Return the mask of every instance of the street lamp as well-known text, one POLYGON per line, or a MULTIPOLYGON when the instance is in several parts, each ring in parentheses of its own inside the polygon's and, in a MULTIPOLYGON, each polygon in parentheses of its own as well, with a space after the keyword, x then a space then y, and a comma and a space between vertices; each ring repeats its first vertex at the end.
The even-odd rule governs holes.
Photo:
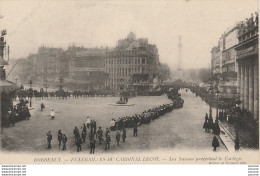
POLYGON ((47 94, 47 90, 49 87, 47 78, 45 81, 45 86, 46 92, 47 94))
POLYGON ((219 99, 218 95, 220 92, 216 86, 215 92, 217 96, 217 101, 216 108, 217 106, 216 113, 216 119, 218 122, 218 99, 219 101, 218 97, 219 99))
MULTIPOLYGON (((211 98, 210 96, 209 102, 210 109, 209 113, 209 117, 212 117, 212 113, 211 100, 212 97, 211 98)), ((211 96, 212 96, 213 90, 213 86, 211 82, 210 85, 209 91, 210 95, 211 96)))
POLYGON ((31 79, 29 84, 30 84, 29 94, 30 102, 30 107, 32 107, 32 98, 33 94, 32 85, 33 84, 31 79))

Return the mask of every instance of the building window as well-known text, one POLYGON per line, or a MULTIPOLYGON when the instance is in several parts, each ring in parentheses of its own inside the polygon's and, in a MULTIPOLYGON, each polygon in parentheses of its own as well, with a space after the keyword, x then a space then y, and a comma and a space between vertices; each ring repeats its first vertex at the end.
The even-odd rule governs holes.
POLYGON ((145 73, 145 67, 142 67, 142 74, 145 73))
POLYGON ((142 58, 142 64, 145 64, 145 58, 142 58))

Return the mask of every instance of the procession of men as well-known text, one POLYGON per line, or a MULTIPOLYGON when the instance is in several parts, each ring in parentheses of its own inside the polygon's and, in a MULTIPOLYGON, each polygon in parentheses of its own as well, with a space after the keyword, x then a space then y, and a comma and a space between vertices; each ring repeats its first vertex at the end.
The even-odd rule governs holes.
MULTIPOLYGON (((86 118, 86 122, 80 127, 75 126, 73 130, 73 147, 76 146, 76 151, 81 152, 84 144, 85 145, 89 146, 90 150, 90 154, 95 154, 96 144, 98 140, 98 145, 104 145, 104 150, 110 150, 111 146, 111 142, 114 141, 116 146, 121 146, 121 141, 126 144, 127 132, 126 128, 132 128, 133 133, 133 137, 138 137, 138 127, 144 124, 148 124, 152 122, 156 119, 171 111, 182 107, 184 102, 180 97, 178 93, 178 89, 176 88, 167 92, 168 98, 172 100, 172 103, 166 104, 147 110, 140 114, 136 114, 133 116, 127 116, 118 118, 117 120, 113 118, 111 122, 109 123, 110 127, 106 129, 103 133, 103 128, 99 126, 97 131, 97 123, 95 119, 91 119, 88 115, 86 118), (115 134, 115 139, 111 139, 111 132, 115 131, 116 135, 115 134)), ((61 129, 58 129, 57 136, 59 149, 61 149, 62 144, 62 150, 66 150, 67 136, 63 134, 61 129)), ((47 149, 51 149, 52 135, 50 131, 46 133, 48 146, 47 149)), ((55 112, 53 109, 50 113, 51 119, 54 120, 55 118, 55 112)))

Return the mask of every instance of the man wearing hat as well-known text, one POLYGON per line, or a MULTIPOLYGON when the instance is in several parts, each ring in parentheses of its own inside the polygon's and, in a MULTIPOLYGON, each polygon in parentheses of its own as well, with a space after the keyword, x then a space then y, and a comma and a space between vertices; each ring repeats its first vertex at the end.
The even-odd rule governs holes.
POLYGON ((105 150, 109 150, 110 148, 111 138, 110 137, 110 133, 107 133, 106 140, 106 145, 105 150))
POLYGON ((121 136, 119 131, 117 131, 116 137, 117 145, 119 146, 121 136))

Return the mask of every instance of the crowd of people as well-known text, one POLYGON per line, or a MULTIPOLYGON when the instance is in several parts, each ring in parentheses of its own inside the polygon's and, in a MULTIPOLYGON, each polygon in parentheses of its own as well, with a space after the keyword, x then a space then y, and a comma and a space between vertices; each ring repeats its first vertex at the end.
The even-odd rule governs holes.
POLYGON ((248 32, 255 27, 258 27, 258 12, 255 12, 255 15, 252 13, 250 18, 246 18, 246 20, 244 21, 239 22, 238 25, 239 30, 238 32, 239 36, 240 36, 248 32))
MULTIPOLYGON (((94 154, 96 146, 97 140, 99 145, 104 144, 105 145, 104 150, 109 150, 110 148, 111 140, 109 127, 108 129, 107 127, 104 133, 102 127, 99 127, 97 131, 96 128, 96 122, 95 120, 91 120, 90 117, 87 117, 87 121, 80 128, 76 127, 74 128, 73 133, 73 147, 76 146, 77 153, 78 151, 79 153, 82 149, 82 145, 83 145, 88 142, 87 141, 87 133, 88 135, 88 139, 90 150, 90 154, 94 154)), ((57 137, 59 149, 64 150, 68 149, 67 148, 67 143, 68 139, 66 135, 67 134, 62 133, 62 129, 59 129, 57 133, 57 137)), ((116 143, 119 147, 121 138, 123 142, 125 142, 126 136, 126 131, 124 127, 122 130, 122 136, 120 132, 121 131, 117 131, 115 141, 116 139, 116 143)), ((47 149, 51 149, 52 136, 51 131, 50 131, 46 133, 47 141, 47 149)))
POLYGON ((168 104, 164 104, 157 107, 146 110, 140 114, 136 114, 132 116, 128 116, 120 117, 117 119, 112 119, 112 121, 110 123, 110 128, 112 131, 124 129, 122 128, 133 128, 137 125, 139 126, 143 124, 148 124, 158 118, 164 115, 165 113, 170 112, 174 109, 177 109, 183 107, 184 100, 182 99, 181 98, 179 94, 174 91, 172 91, 167 93, 169 100, 170 98, 173 102, 168 104))
MULTIPOLYGON (((109 150, 112 139, 111 138, 111 131, 116 131, 115 142, 119 147, 121 140, 124 144, 126 142, 127 134, 126 128, 133 128, 133 136, 136 137, 138 136, 138 126, 144 124, 148 124, 166 113, 171 111, 175 109, 183 107, 183 101, 178 93, 178 89, 174 89, 166 93, 170 99, 174 102, 168 104, 164 104, 160 106, 147 110, 140 114, 136 114, 133 116, 126 116, 118 118, 117 120, 113 119, 110 124, 110 128, 106 128, 104 132, 101 126, 97 128, 97 124, 95 120, 88 117, 85 123, 79 128, 75 127, 73 131, 73 143, 77 148, 77 152, 80 152, 82 149, 82 145, 87 142, 87 133, 88 135, 88 140, 90 148, 90 154, 94 154, 96 146, 97 140, 99 145, 104 144, 104 150, 109 150)), ((60 150, 62 144, 62 150, 66 150, 66 144, 68 139, 65 134, 63 134, 61 130, 58 130, 57 136, 60 150)), ((51 148, 52 135, 50 131, 46 133, 48 145, 47 149, 51 148)))
POLYGON ((213 150, 216 151, 216 148, 219 147, 219 142, 217 136, 221 135, 220 134, 220 129, 217 118, 213 124, 213 122, 212 113, 210 112, 209 116, 206 112, 205 119, 203 126, 203 130, 204 128, 207 133, 213 133, 214 135, 212 143, 213 150))
MULTIPOLYGON (((29 120, 31 116, 30 112, 29 111, 28 105, 28 101, 24 100, 25 99, 20 99, 18 104, 17 104, 13 106, 9 106, 9 107, 6 113, 3 114, 1 118, 2 118, 2 124, 1 122, 2 127, 6 127, 15 126, 15 123, 19 121, 25 120, 29 120)), ((2 128, 1 130, 3 130, 2 128)))

